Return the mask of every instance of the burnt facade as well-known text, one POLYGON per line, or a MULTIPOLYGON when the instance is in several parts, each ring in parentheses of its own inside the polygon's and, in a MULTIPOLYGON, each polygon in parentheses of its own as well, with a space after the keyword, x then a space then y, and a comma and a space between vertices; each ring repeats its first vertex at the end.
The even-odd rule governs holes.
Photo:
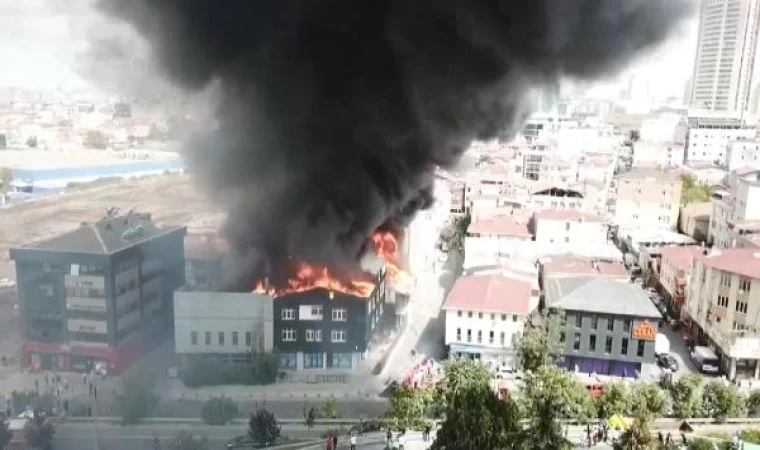
POLYGON ((320 288, 281 296, 274 299, 273 315, 274 319, 274 346, 280 353, 282 360, 282 368, 289 370, 317 370, 334 369, 338 370, 353 369, 366 355, 372 337, 381 325, 385 311, 386 291, 385 272, 381 271, 376 277, 375 290, 366 298, 320 288))

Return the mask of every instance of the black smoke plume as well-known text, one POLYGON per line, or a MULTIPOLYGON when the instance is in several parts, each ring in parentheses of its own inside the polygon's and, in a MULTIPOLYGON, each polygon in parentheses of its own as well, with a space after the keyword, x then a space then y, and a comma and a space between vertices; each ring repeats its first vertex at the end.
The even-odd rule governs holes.
POLYGON ((214 197, 228 205, 227 237, 244 260, 241 289, 251 289, 251 263, 264 258, 273 268, 286 266, 289 258, 328 265, 337 273, 355 269, 373 231, 379 227, 402 228, 418 210, 430 206, 433 169, 454 165, 472 140, 513 134, 527 114, 524 97, 529 88, 555 82, 561 77, 592 79, 620 66, 639 52, 661 41, 692 8, 689 0, 99 0, 102 11, 131 23, 151 44, 154 56, 170 79, 189 90, 200 90, 214 81, 219 84, 220 98, 215 129, 189 146, 189 165, 213 190, 214 197))

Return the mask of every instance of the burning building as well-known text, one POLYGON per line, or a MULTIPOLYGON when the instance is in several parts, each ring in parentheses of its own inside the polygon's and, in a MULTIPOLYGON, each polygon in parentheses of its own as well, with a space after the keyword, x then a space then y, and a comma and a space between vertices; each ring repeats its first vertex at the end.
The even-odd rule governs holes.
POLYGON ((366 356, 370 341, 381 326, 384 318, 386 306, 386 280, 387 272, 384 268, 376 276, 367 295, 357 291, 335 290, 322 286, 315 287, 311 289, 289 292, 275 298, 274 303, 274 347, 280 352, 282 359, 282 368, 288 370, 319 369, 351 369, 356 367, 366 356))

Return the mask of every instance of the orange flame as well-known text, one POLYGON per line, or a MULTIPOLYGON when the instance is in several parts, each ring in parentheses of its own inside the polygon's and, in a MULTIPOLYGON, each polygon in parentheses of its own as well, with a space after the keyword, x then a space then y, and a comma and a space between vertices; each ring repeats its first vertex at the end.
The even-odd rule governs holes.
POLYGON ((414 279, 412 275, 401 268, 400 259, 398 254, 399 246, 397 239, 391 232, 386 231, 384 232, 376 232, 372 238, 377 256, 381 258, 385 261, 386 269, 386 275, 390 281, 410 285, 414 279))
POLYGON ((353 280, 349 282, 343 282, 333 277, 330 273, 328 267, 321 267, 310 265, 306 263, 300 263, 297 272, 292 278, 288 280, 288 286, 281 288, 266 287, 261 280, 257 283, 253 291, 254 293, 267 294, 276 297, 292 293, 301 292, 320 287, 331 291, 335 291, 363 297, 368 297, 374 288, 374 283, 368 281, 358 280, 353 280))

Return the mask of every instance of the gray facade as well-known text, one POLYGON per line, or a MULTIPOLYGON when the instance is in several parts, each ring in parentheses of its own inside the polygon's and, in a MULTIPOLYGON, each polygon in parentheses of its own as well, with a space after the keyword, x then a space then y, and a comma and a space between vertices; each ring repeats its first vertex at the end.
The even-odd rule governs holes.
POLYGON ((633 337, 633 331, 645 321, 656 329, 659 321, 643 318, 608 315, 583 311, 565 311, 566 321, 563 330, 565 338, 564 347, 565 355, 640 363, 653 363, 655 355, 655 341, 637 339, 633 337), (580 319, 581 327, 576 325, 580 319))

